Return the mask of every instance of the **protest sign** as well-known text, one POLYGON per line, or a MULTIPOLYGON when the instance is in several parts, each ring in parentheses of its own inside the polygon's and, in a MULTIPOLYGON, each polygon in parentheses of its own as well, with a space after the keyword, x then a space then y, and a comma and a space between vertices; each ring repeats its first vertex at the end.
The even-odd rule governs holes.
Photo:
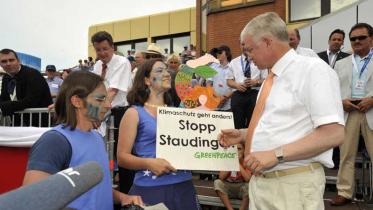
POLYGON ((175 108, 159 107, 157 113, 157 137, 156 154, 157 158, 163 158, 170 162, 172 166, 178 169, 199 170, 226 171, 239 171, 239 164, 236 145, 225 149, 220 146, 217 137, 221 129, 234 128, 233 116, 231 112, 222 112, 175 108))

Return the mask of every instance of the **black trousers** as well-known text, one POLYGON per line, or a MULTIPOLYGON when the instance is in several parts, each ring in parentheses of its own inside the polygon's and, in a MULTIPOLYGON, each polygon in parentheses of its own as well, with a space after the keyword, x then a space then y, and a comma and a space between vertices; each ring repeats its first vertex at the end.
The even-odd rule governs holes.
POLYGON ((231 100, 231 107, 233 114, 234 120, 234 124, 236 129, 247 128, 251 118, 256 102, 258 91, 259 90, 250 89, 245 92, 241 92, 237 90, 233 93, 231 100))
MULTIPOLYGON (((134 175, 135 175, 135 171, 129 170, 118 166, 119 172, 119 190, 124 193, 128 193, 133 183, 134 175)), ((114 141, 115 139, 114 146, 114 159, 116 160, 117 147, 119 134, 119 128, 121 120, 126 111, 129 107, 118 107, 111 109, 112 114, 114 117, 114 127, 116 128, 114 131, 114 141)))

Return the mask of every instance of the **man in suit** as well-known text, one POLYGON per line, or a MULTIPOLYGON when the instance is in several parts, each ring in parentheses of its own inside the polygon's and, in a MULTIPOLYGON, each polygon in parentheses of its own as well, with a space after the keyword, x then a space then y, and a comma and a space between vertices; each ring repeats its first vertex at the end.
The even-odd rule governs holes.
POLYGON ((334 32, 333 30, 329 36, 329 38, 328 42, 329 48, 325 51, 320 52, 319 51, 318 56, 327 63, 333 68, 334 68, 336 61, 337 61, 346 57, 350 55, 350 54, 341 51, 341 47, 343 46, 345 35, 344 31, 340 29, 335 29, 334 32))
POLYGON ((35 69, 22 65, 15 51, 8 49, 2 49, 0 52, 0 64, 7 74, 3 78, 0 99, 0 112, 3 116, 12 115, 14 112, 23 110, 27 108, 37 108, 46 107, 53 103, 48 85, 43 76, 35 69))
POLYGON ((360 131, 365 141, 366 148, 371 158, 373 157, 373 50, 372 46, 373 36, 373 28, 369 24, 363 23, 358 23, 352 27, 349 33, 349 37, 354 54, 335 63, 335 69, 340 81, 341 96, 345 113, 346 126, 345 127, 345 138, 344 142, 340 147, 340 165, 337 182, 338 195, 332 201, 332 205, 345 205, 351 201, 354 190, 354 174, 355 158, 357 153, 360 131))

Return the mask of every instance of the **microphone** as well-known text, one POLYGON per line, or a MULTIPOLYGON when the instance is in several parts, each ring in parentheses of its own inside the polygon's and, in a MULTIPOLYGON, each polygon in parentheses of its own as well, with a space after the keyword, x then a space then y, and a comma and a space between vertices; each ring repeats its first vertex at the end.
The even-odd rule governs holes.
POLYGON ((0 210, 26 210, 30 209, 47 210, 58 210, 63 208, 75 199, 99 183, 102 179, 104 175, 102 170, 98 163, 94 162, 89 162, 76 167, 66 169, 48 177, 45 180, 22 187, 7 193, 0 196, 0 210))

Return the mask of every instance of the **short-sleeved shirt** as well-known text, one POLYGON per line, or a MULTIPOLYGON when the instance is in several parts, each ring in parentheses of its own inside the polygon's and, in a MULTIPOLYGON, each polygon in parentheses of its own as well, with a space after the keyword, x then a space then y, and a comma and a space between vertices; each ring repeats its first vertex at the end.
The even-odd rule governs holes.
MULTIPOLYGON (((118 89, 118 93, 114 98, 112 102, 112 107, 123 107, 128 105, 126 97, 128 92, 132 85, 132 80, 131 65, 127 58, 114 54, 111 60, 107 64, 107 72, 105 76, 105 85, 107 89, 112 88, 118 89)), ((94 66, 93 72, 98 75, 101 75, 102 71, 102 66, 103 62, 99 59, 94 66)))
POLYGON ((54 174, 64 169, 68 168, 71 160, 72 153, 72 149, 70 144, 64 135, 54 130, 50 130, 43 134, 36 143, 32 146, 29 157, 27 168, 27 170, 37 170, 45 172, 50 174, 54 174))
MULTIPOLYGON (((226 74, 226 79, 231 79, 235 80, 235 82, 239 83, 243 83, 246 78, 244 75, 244 67, 248 61, 245 61, 245 57, 242 55, 233 59, 229 64, 229 68, 226 74)), ((266 78, 268 74, 268 72, 265 68, 265 70, 259 70, 255 64, 251 60, 250 65, 251 79, 256 80, 260 79, 261 80, 266 78)), ((252 87, 252 89, 257 89, 258 91, 260 87, 252 87)))
MULTIPOLYGON (((275 75, 270 93, 266 101, 265 108, 254 132, 252 146, 252 151, 264 151, 274 149, 280 146, 294 142, 314 131, 313 130, 322 125, 333 123, 344 125, 343 112, 338 78, 335 72, 330 66, 320 59, 298 55, 292 48, 279 60, 273 66, 272 71, 275 75)), ((319 162, 328 167, 333 167, 332 154, 332 149, 309 159, 281 163, 267 171, 280 170, 300 166, 307 165, 312 162, 319 162)))
POLYGON ((296 51, 299 55, 313 57, 319 58, 319 57, 312 49, 308 48, 306 48, 298 46, 296 50, 296 51))
MULTIPOLYGON (((218 72, 218 73, 214 75, 214 77, 208 79, 208 80, 213 82, 213 87, 214 91, 218 96, 222 96, 232 92, 232 90, 227 84, 226 78, 226 74, 229 70, 229 65, 223 66, 220 64, 214 63, 209 66, 214 69, 218 72)), ((231 99, 229 98, 224 104, 221 105, 216 109, 221 110, 230 110, 231 108, 231 99)))
POLYGON ((48 84, 51 94, 58 94, 63 81, 62 79, 58 77, 54 77, 54 78, 50 80, 51 79, 48 79, 46 80, 48 84))

